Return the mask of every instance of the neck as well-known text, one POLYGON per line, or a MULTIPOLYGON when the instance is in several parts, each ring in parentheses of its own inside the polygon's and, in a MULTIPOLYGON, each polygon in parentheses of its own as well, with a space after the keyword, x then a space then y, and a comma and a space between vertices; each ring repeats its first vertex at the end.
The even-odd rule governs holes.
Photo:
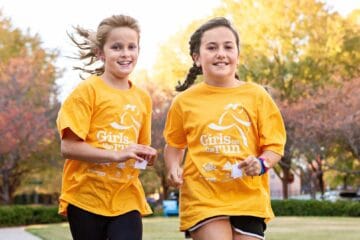
POLYGON ((240 86, 244 82, 239 80, 234 77, 235 78, 227 79, 216 79, 204 78, 204 82, 209 85, 217 87, 222 87, 227 88, 240 86))
POLYGON ((109 75, 105 73, 101 75, 101 78, 110 86, 117 89, 129 89, 131 86, 129 81, 128 76, 124 77, 125 78, 120 78, 109 75))

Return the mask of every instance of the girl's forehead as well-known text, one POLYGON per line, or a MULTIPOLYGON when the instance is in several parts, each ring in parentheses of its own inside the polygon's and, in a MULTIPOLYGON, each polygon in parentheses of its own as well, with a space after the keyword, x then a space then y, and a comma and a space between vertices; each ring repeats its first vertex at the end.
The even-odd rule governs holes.
POLYGON ((236 38, 233 32, 228 28, 223 26, 218 26, 220 27, 213 28, 208 30, 204 32, 202 37, 201 40, 202 43, 213 42, 236 42, 236 38))
POLYGON ((139 34, 135 30, 128 27, 118 27, 114 28, 110 31, 109 32, 107 38, 108 41, 132 41, 137 42, 139 38, 139 34))

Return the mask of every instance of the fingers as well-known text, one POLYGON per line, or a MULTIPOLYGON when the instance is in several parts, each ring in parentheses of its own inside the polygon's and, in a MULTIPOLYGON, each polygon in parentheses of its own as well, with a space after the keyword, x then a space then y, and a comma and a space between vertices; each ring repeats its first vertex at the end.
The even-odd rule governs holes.
POLYGON ((151 156, 156 156, 157 152, 156 149, 153 148, 149 146, 138 144, 134 144, 129 146, 129 148, 137 154, 139 154, 151 156))
POLYGON ((238 168, 242 169, 243 168, 247 167, 249 165, 248 161, 244 160, 242 161, 238 164, 238 168))
POLYGON ((126 160, 130 159, 134 159, 138 161, 148 161, 148 165, 153 165, 155 160, 157 156, 157 150, 149 146, 138 144, 133 144, 122 150, 128 154, 128 158, 126 160))
POLYGON ((146 165, 150 166, 154 165, 154 162, 156 158, 156 156, 146 155, 140 154, 142 155, 138 155, 142 158, 143 161, 147 161, 148 164, 146 165))
POLYGON ((132 153, 130 156, 131 159, 135 159, 137 161, 141 161, 139 162, 146 161, 146 157, 144 155, 132 153))
POLYGON ((254 156, 249 156, 244 160, 239 163, 238 167, 242 169, 244 173, 248 176, 258 176, 261 172, 261 164, 259 160, 254 156))
POLYGON ((148 164, 149 166, 153 166, 155 162, 156 158, 157 160, 157 155, 153 156, 148 156, 148 160, 147 158, 148 164))
POLYGON ((168 184, 171 186, 178 188, 183 184, 182 173, 182 169, 180 167, 176 167, 178 168, 173 169, 170 171, 169 172, 167 179, 168 180, 168 184))
POLYGON ((149 167, 150 166, 153 166, 155 161, 157 158, 157 153, 155 149, 155 155, 146 155, 146 157, 145 157, 148 162, 149 167))

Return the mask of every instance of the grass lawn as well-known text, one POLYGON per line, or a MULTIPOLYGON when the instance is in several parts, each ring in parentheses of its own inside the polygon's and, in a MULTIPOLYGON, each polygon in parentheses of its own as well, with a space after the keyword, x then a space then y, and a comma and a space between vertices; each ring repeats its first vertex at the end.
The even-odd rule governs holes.
MULTIPOLYGON (((360 218, 336 217, 277 217, 276 219, 269 223, 266 233, 266 240, 304 240, 337 240, 341 239, 346 240, 355 240, 359 239, 360 233, 360 218)), ((184 240, 184 235, 178 231, 178 218, 174 217, 164 218, 166 217, 151 217, 149 218, 144 218, 143 221, 144 229, 143 240, 184 240)), ((67 223, 63 223, 61 224, 56 224, 29 226, 26 231, 28 231, 44 240, 72 240, 67 223)))

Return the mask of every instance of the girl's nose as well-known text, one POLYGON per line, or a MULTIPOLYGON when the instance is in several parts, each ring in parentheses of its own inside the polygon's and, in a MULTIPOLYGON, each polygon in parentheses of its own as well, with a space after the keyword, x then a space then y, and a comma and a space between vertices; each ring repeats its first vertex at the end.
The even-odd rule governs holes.
POLYGON ((226 55, 224 49, 220 48, 219 49, 216 54, 216 57, 220 59, 221 59, 225 58, 226 55))
POLYGON ((128 49, 123 49, 120 53, 120 54, 122 57, 127 56, 129 56, 130 52, 128 49))

